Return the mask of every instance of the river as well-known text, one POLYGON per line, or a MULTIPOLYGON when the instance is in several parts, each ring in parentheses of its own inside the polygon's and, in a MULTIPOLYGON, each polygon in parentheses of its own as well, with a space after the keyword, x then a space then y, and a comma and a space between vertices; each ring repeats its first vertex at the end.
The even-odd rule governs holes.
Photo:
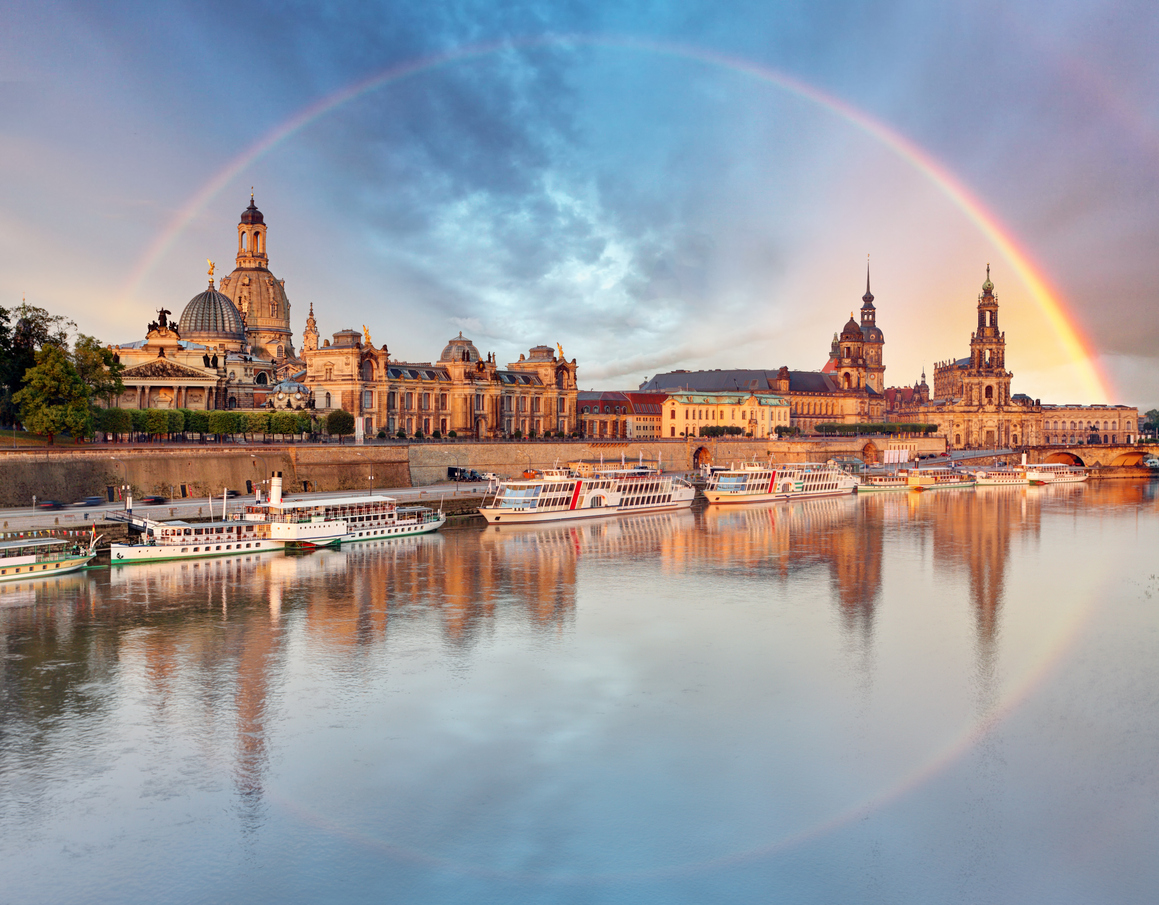
POLYGON ((1154 901, 1159 872, 1159 510, 1155 483, 1120 481, 1082 485, 866 495, 535 528, 465 529, 315 553, 125 567, 0 587, 0 902, 503 902, 1114 903, 1154 901))

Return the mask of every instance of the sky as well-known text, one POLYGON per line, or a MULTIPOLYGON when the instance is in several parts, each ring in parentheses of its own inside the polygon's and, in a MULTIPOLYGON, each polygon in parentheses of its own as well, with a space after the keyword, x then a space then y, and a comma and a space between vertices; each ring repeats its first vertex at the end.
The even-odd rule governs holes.
POLYGON ((1052 403, 1159 404, 1159 326, 1154 315, 1159 269, 1159 8, 1152 3, 1042 2, 621 2, 67 3, 16 1, 0 15, 0 307, 28 302, 75 319, 79 330, 111 344, 139 340, 161 306, 178 313, 206 284, 206 258, 232 271, 238 218, 252 191, 268 225, 270 268, 285 283, 298 342, 311 303, 322 335, 363 326, 400 361, 431 361, 459 331, 506 363, 536 344, 562 345, 584 389, 632 389, 654 374, 680 368, 822 368, 833 335, 861 305, 868 256, 889 385, 911 385, 938 362, 967 355, 978 294, 990 263, 1015 391, 1052 403))

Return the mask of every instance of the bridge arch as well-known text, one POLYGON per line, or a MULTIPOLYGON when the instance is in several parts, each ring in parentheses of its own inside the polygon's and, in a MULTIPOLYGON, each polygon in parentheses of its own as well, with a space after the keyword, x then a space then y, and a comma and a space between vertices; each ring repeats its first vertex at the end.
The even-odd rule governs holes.
POLYGON ((711 452, 707 447, 701 446, 694 451, 692 459, 693 468, 698 469, 704 465, 712 465, 712 456, 711 452))
POLYGON ((877 446, 871 441, 867 441, 861 451, 861 459, 867 464, 877 464, 879 456, 877 446))
POLYGON ((1055 451, 1048 454, 1044 460, 1044 464, 1067 464, 1072 465, 1085 466, 1084 461, 1077 455, 1071 452, 1065 451, 1055 451))
POLYGON ((1127 451, 1115 456, 1109 464, 1112 466, 1143 466, 1145 457, 1144 453, 1140 451, 1127 451))

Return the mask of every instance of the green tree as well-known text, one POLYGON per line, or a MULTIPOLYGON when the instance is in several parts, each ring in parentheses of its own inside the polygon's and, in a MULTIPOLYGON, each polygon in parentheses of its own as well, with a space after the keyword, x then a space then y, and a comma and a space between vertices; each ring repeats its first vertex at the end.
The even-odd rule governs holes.
POLYGON ((185 428, 185 412, 179 409, 174 409, 166 411, 167 419, 167 431, 170 435, 182 433, 185 428))
POLYGON ((208 432, 208 412, 201 410, 190 410, 186 416, 186 422, 185 429, 189 432, 203 435, 208 432))
POLYGON ((235 423, 235 419, 232 412, 221 410, 213 410, 208 413, 208 417, 207 432, 220 437, 226 437, 234 432, 235 423))
POLYGON ((273 435, 278 436, 293 434, 297 426, 297 418, 293 413, 287 412, 273 412, 269 418, 269 430, 273 435))
POLYGON ((20 417, 27 429, 35 433, 47 435, 51 445, 56 434, 69 431, 76 441, 93 433, 93 415, 89 405, 89 393, 64 348, 49 343, 34 355, 34 364, 25 374, 23 388, 13 394, 13 401, 19 408, 20 417))
POLYGON ((118 438, 132 430, 132 422, 129 410, 117 408, 97 408, 94 413, 94 425, 96 430, 114 435, 114 438, 118 438))
POLYGON ((146 431, 153 437, 164 435, 168 433, 168 411, 161 409, 148 409, 146 412, 146 431))
POLYGON ((341 409, 336 409, 328 414, 326 418, 326 429, 329 434, 338 436, 341 444, 343 437, 353 434, 355 425, 354 420, 354 416, 350 413, 341 409))
POLYGON ((115 358, 111 350, 101 345, 100 340, 80 333, 75 341, 73 352, 73 363, 82 380, 88 388, 93 401, 101 400, 107 407, 111 407, 114 399, 125 391, 121 378, 123 367, 115 358))
POLYGON ((19 404, 14 395, 26 385, 28 370, 36 366, 36 353, 50 344, 67 351, 69 331, 76 328, 75 323, 63 317, 51 315, 47 310, 25 303, 10 312, 4 310, 3 327, 0 331, 0 383, 4 391, 0 394, 0 417, 6 424, 14 421, 19 404))
POLYGON ((132 432, 136 434, 142 434, 146 432, 147 428, 147 410, 139 409, 130 409, 131 427, 132 432))
POLYGON ((303 434, 313 432, 315 428, 310 417, 303 414, 295 414, 296 423, 295 434, 303 434))
POLYGON ((1141 430, 1154 436, 1159 429, 1159 409, 1153 409, 1146 412, 1143 416, 1143 422, 1140 426, 1141 430))
POLYGON ((265 412, 250 412, 243 415, 245 423, 245 431, 252 435, 261 434, 266 434, 270 432, 270 414, 265 412))

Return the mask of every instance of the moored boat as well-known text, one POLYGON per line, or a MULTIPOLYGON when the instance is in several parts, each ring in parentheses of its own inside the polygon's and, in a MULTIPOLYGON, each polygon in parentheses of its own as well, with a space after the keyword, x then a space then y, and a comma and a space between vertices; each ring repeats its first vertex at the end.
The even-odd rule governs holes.
POLYGON ((845 494, 853 492, 858 482, 853 476, 831 464, 809 463, 789 463, 780 465, 751 463, 715 472, 710 476, 704 492, 709 504, 754 503, 845 494))
POLYGON ((863 473, 856 488, 857 493, 876 492, 907 491, 911 488, 908 481, 908 473, 903 471, 888 473, 863 473))
POLYGON ((1085 482, 1088 478, 1088 472, 1084 467, 1060 463, 1050 463, 1052 464, 1027 465, 1025 473, 1029 483, 1037 485, 1052 484, 1075 483, 1085 482))
POLYGON ((993 468, 974 471, 975 486, 1025 486, 1029 483, 1026 473, 1023 469, 1011 468, 993 468))
POLYGON ((248 521, 269 522, 270 538, 288 548, 304 548, 328 546, 351 542, 426 533, 438 530, 447 521, 443 512, 420 506, 400 506, 395 498, 370 494, 350 497, 332 496, 293 500, 283 500, 281 475, 277 472, 271 479, 269 502, 247 505, 243 518, 248 521))
POLYGON ((270 523, 231 519, 198 523, 179 521, 156 521, 145 518, 139 539, 132 543, 111 543, 110 548, 110 563, 116 565, 184 559, 194 559, 282 551, 285 543, 271 538, 270 523))
POLYGON ((589 476, 582 476, 572 469, 548 469, 532 476, 501 482, 494 496, 478 508, 488 523, 533 524, 571 519, 603 517, 640 512, 673 510, 690 508, 695 497, 695 488, 679 477, 663 473, 651 466, 594 469, 589 476))
POLYGON ((85 542, 73 537, 47 536, 23 537, 0 537, 0 581, 12 581, 67 573, 81 569, 88 565, 96 555, 97 536, 94 531, 85 542))
POLYGON ((971 488, 975 486, 974 476, 967 472, 952 468, 930 468, 926 469, 914 469, 907 474, 909 488, 921 491, 962 488, 971 488))

